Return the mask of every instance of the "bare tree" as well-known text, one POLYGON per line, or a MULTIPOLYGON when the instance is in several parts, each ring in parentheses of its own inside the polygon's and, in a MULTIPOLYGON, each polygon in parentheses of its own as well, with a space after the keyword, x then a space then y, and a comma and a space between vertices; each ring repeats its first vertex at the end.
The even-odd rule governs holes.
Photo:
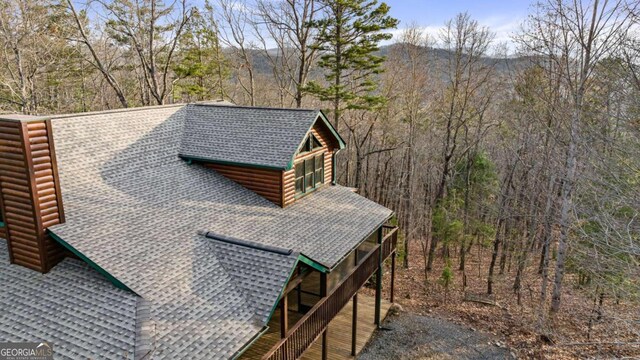
POLYGON ((551 308, 552 312, 557 312, 560 307, 565 264, 569 243, 569 235, 572 225, 571 213, 574 187, 581 161, 578 147, 582 144, 581 131, 585 115, 585 95, 597 63, 610 54, 624 41, 631 25, 629 13, 625 11, 628 6, 638 7, 621 0, 601 2, 597 0, 584 4, 580 1, 550 0, 538 5, 537 14, 531 18, 526 37, 530 50, 534 53, 543 56, 556 65, 563 82, 564 88, 569 91, 572 110, 568 123, 568 139, 561 190, 559 223, 560 233, 551 308))
MULTIPOLYGON (((492 93, 479 91, 489 83, 492 68, 483 62, 483 57, 487 52, 493 36, 487 28, 482 27, 467 14, 460 14, 453 20, 448 22, 441 36, 443 45, 450 53, 445 69, 446 86, 441 94, 441 102, 442 106, 439 110, 439 120, 444 123, 443 145, 441 159, 439 180, 432 198, 431 207, 435 208, 444 199, 453 164, 457 161, 457 157, 464 156, 471 148, 459 149, 459 137, 470 122, 481 119, 486 106, 472 106, 475 101, 487 104, 486 97, 492 93)), ((431 270, 434 258, 435 251, 439 242, 438 237, 432 237, 429 249, 427 265, 427 270, 431 270)))
POLYGON ((252 106, 256 106, 256 72, 254 66, 254 55, 256 48, 255 42, 250 40, 255 21, 252 17, 251 11, 246 2, 235 0, 217 0, 220 31, 220 39, 223 44, 229 48, 235 59, 234 64, 236 75, 236 79, 243 91, 248 97, 248 103, 252 106))
MULTIPOLYGON (((178 44, 183 31, 192 16, 191 9, 185 0, 176 1, 168 6, 161 0, 137 0, 133 2, 121 0, 99 1, 108 17, 107 28, 113 38, 120 43, 127 46, 137 57, 143 77, 145 88, 157 104, 164 104, 171 91, 173 84, 170 78, 173 61, 178 44)), ((144 98, 146 106, 149 103, 144 98)))
POLYGON ((321 10, 321 6, 317 0, 292 0, 266 1, 260 0, 257 7, 259 16, 280 51, 282 58, 295 57, 295 62, 291 63, 287 61, 282 64, 287 67, 286 74, 295 85, 293 95, 296 107, 300 108, 305 94, 304 90, 309 78, 309 73, 318 53, 314 43, 317 30, 311 25, 321 10))
POLYGON ((73 42, 77 42, 83 45, 89 51, 89 56, 85 59, 98 70, 115 93, 122 107, 127 108, 128 106, 128 102, 123 88, 115 77, 112 69, 110 65, 113 65, 106 59, 102 60, 104 56, 110 56, 104 51, 100 55, 94 43, 95 40, 91 38, 85 26, 86 18, 81 17, 76 10, 75 6, 71 0, 67 0, 66 3, 68 10, 75 24, 77 35, 71 34, 67 35, 67 39, 73 42))

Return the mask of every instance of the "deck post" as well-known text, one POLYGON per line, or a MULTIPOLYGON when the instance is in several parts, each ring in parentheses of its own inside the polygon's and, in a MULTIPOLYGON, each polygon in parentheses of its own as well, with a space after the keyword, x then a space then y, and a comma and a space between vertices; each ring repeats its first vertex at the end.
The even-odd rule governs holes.
POLYGON ((288 296, 285 294, 282 298, 280 304, 281 304, 280 309, 280 332, 281 338, 285 338, 287 334, 288 330, 288 296))
POLYGON ((379 327, 381 323, 381 307, 382 285, 382 264, 383 266, 382 257, 383 256, 382 251, 383 230, 382 226, 378 230, 378 245, 379 243, 378 252, 378 265, 376 273, 376 281, 375 304, 375 324, 379 327))
POLYGON ((357 292, 355 293, 353 297, 352 324, 352 337, 351 352, 351 356, 356 356, 356 348, 357 328, 357 322, 358 316, 357 312, 358 300, 358 296, 357 292))
MULTIPOLYGON (((328 292, 327 285, 327 274, 325 273, 321 273, 320 276, 320 294, 322 298, 326 297, 328 292)), ((327 338, 328 330, 328 325, 327 328, 323 331, 322 336, 322 360, 326 360, 327 358, 327 344, 328 336, 327 338)))
POLYGON ((394 304, 394 287, 395 277, 396 257, 396 252, 394 251, 391 255, 391 268, 390 289, 390 302, 394 304))

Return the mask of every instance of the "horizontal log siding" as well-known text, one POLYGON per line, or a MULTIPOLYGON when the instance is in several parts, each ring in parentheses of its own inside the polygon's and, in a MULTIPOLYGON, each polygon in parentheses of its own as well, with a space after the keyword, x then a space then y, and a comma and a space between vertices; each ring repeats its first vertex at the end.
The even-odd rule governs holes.
POLYGON ((222 175, 232 180, 272 202, 282 207, 282 190, 283 172, 279 170, 270 170, 236 166, 216 164, 204 164, 205 167, 213 169, 222 175))
POLYGON ((284 172, 284 183, 283 187, 284 193, 284 206, 287 206, 291 204, 295 201, 295 168, 284 172))
POLYGON ((51 121, 49 120, 40 123, 30 123, 28 126, 30 145, 34 167, 34 176, 37 189, 36 197, 40 212, 39 216, 41 220, 41 228, 48 266, 47 271, 64 257, 66 252, 63 247, 50 237, 45 231, 46 228, 64 222, 64 213, 62 202, 56 158, 52 132, 51 121))
MULTIPOLYGON (((322 152, 325 152, 324 161, 324 186, 330 184, 332 179, 332 173, 333 169, 332 165, 333 157, 333 149, 338 146, 329 130, 325 128, 324 124, 317 122, 315 126, 312 128, 311 133, 320 141, 322 148, 309 153, 297 155, 294 161, 294 165, 309 157, 322 152)), ((284 173, 284 206, 287 206, 291 204, 295 201, 295 165, 294 168, 284 173)))
POLYGON ((63 219, 57 174, 49 121, 43 121, 24 123, 9 121, 0 121, 0 206, 2 206, 11 262, 45 273, 64 256, 64 249, 47 236, 45 232, 46 227, 60 223, 63 219))

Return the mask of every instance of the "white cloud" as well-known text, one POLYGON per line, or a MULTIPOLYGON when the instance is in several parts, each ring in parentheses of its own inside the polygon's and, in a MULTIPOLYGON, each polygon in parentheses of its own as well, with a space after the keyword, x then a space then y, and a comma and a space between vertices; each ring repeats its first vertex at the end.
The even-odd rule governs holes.
MULTIPOLYGON (((478 23, 482 26, 486 26, 494 34, 493 45, 504 44, 512 51, 514 47, 512 36, 516 33, 525 19, 518 17, 495 16, 478 20, 478 23)), ((435 42, 436 48, 441 39, 441 34, 445 28, 444 24, 440 25, 418 26, 423 32, 429 36, 431 42, 435 42)), ((385 43, 388 44, 398 41, 405 28, 399 28, 391 31, 393 38, 385 43)))

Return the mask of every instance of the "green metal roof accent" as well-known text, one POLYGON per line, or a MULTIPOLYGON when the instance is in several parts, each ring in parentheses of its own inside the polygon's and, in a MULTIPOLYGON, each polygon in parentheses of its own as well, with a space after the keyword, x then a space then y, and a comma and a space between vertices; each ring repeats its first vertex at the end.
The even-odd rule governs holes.
POLYGON ((127 290, 135 294, 135 292, 129 288, 124 284, 105 270, 91 260, 79 251, 66 242, 55 234, 49 230, 50 236, 68 250, 70 251, 88 264, 101 274, 107 278, 110 282, 120 289, 127 290))
POLYGON ((302 254, 299 254, 299 256, 298 260, 313 268, 318 271, 319 271, 323 273, 329 273, 330 269, 323 265, 302 254))
POLYGON ((287 170, 286 168, 269 166, 256 164, 235 162, 218 160, 207 159, 194 157, 182 155, 179 155, 182 159, 186 161, 190 164, 194 161, 205 163, 236 166, 245 167, 267 170, 287 170))

